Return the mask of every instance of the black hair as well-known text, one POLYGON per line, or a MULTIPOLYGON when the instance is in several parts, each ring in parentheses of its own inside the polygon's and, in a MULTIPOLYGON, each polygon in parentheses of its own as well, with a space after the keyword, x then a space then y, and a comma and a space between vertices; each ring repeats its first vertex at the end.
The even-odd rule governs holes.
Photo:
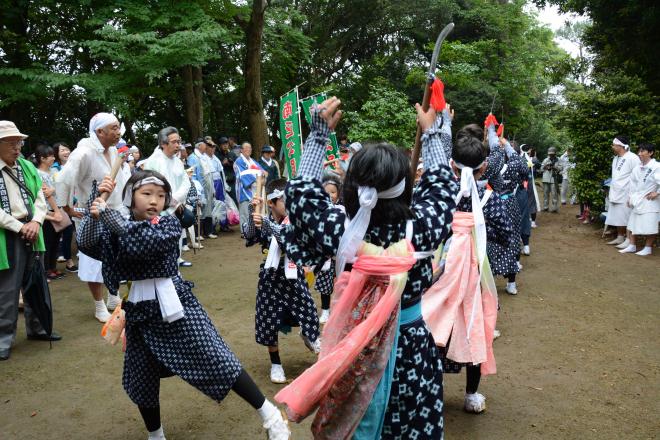
POLYGON ((39 144, 35 149, 34 153, 30 157, 30 159, 36 167, 40 167, 39 166, 43 159, 55 155, 54 149, 50 146, 45 144, 39 144))
POLYGON ((267 195, 271 193, 276 190, 284 191, 285 188, 287 183, 287 180, 283 178, 279 178, 281 179, 275 179, 267 183, 266 188, 266 193, 267 195))
POLYGON ((482 140, 472 136, 460 136, 454 144, 452 150, 452 157, 454 161, 474 169, 475 174, 478 170, 478 167, 483 163, 487 156, 482 140))
POLYGON ((331 175, 327 175, 323 177, 322 182, 322 186, 324 187, 329 184, 330 184, 334 185, 337 189, 338 193, 341 193, 342 186, 341 182, 338 177, 336 177, 331 175))
POLYGON ((637 148, 638 148, 638 152, 640 150, 644 150, 650 153, 651 154, 653 154, 655 150, 655 145, 651 143, 640 143, 637 148))
POLYGON ((617 139, 623 143, 627 145, 629 145, 629 139, 627 136, 623 135, 617 135, 616 134, 615 139, 617 139))
POLYGON ((471 137, 475 138, 483 144, 487 157, 490 153, 490 148, 488 144, 487 140, 484 140, 484 129, 479 125, 474 123, 466 125, 459 130, 456 134, 456 140, 466 137, 471 137))
POLYGON ((346 134, 343 134, 339 136, 339 141, 346 140, 347 142, 348 138, 346 134))
MULTIPOLYGON (((139 181, 149 177, 154 177, 160 180, 164 183, 163 187, 166 193, 164 209, 168 208, 170 204, 172 193, 171 185, 165 177, 161 174, 155 171, 151 170, 137 170, 128 180, 125 185, 122 195, 122 199, 124 199, 126 195, 126 192, 130 187, 132 191, 132 185, 139 181)), ((133 203, 129 208, 133 209, 133 203)))
POLYGON ((358 187, 363 186, 373 187, 380 192, 396 186, 401 180, 405 179, 405 191, 395 199, 379 199, 372 212, 370 225, 397 224, 412 217, 410 206, 413 181, 410 169, 410 162, 406 154, 394 146, 386 143, 365 146, 352 157, 344 181, 342 195, 348 214, 351 218, 355 216, 359 208, 358 187))
POLYGON ((53 146, 54 153, 56 161, 57 162, 61 165, 60 151, 60 147, 68 148, 71 152, 71 149, 66 143, 62 142, 56 142, 53 146))

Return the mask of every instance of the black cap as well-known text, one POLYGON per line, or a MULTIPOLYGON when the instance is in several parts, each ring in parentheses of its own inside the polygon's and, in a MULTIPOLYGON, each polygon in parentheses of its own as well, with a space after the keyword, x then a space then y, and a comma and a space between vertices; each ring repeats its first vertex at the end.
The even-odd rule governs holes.
POLYGON ((273 147, 269 145, 265 145, 262 149, 262 152, 275 152, 274 148, 273 147))
POLYGON ((219 138, 219 144, 229 143, 228 142, 228 138, 223 136, 219 138))

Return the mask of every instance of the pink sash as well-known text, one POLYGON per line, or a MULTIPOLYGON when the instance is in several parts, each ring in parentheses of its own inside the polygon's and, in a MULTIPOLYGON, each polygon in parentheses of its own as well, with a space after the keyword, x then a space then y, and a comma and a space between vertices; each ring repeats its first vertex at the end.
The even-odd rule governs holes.
POLYGON ((491 348, 497 315, 497 296, 487 260, 480 275, 472 231, 474 224, 472 213, 464 212, 455 212, 452 226, 453 234, 444 273, 422 296, 422 314, 438 346, 446 346, 451 334, 451 342, 446 356, 453 361, 461 363, 482 364, 481 369, 483 375, 496 373, 495 359, 491 348))
POLYGON ((389 356, 398 324, 399 301, 408 278, 408 272, 415 263, 414 250, 410 242, 403 240, 385 249, 363 243, 351 272, 343 272, 336 283, 331 316, 323 330, 321 351, 318 361, 274 397, 276 401, 286 405, 287 415, 292 421, 299 422, 319 407, 313 426, 314 438, 349 438, 359 423, 371 400, 373 393, 381 378, 389 356))

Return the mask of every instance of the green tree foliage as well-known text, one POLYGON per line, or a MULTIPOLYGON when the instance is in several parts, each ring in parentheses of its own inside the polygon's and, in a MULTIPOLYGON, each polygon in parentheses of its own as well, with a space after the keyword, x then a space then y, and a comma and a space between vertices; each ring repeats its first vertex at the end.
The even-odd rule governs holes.
MULTIPOLYGON (((277 97, 301 82, 301 95, 325 90, 340 96, 350 116, 341 127, 358 140, 363 136, 384 139, 408 147, 415 128, 403 136, 413 104, 422 98, 424 79, 437 34, 448 21, 457 23, 443 49, 438 72, 446 84, 447 99, 457 110, 456 126, 484 120, 497 89, 495 112, 500 119, 503 111, 507 134, 543 149, 563 142, 553 120, 556 105, 548 91, 571 71, 567 56, 554 45, 551 33, 524 10, 525 1, 457 0, 420 0, 412 3, 393 0, 288 0, 268 2, 265 14, 261 60, 261 82, 263 105, 271 139, 277 147, 277 97), (369 130, 370 118, 379 113, 374 105, 386 105, 390 118, 405 118, 392 129, 369 130), (382 102, 385 95, 393 101, 382 102)), ((128 129, 128 135, 149 151, 157 129, 169 124, 182 128, 184 137, 189 138, 191 111, 197 111, 204 134, 249 135, 245 80, 246 24, 250 20, 251 2, 193 0, 189 2, 120 0, 53 1, 0 0, 0 117, 12 119, 37 139, 74 141, 85 135, 88 118, 101 109, 117 112, 128 129), (189 103, 190 77, 201 96, 198 108, 189 103), (193 68, 195 75, 184 74, 193 68)))
POLYGON ((656 116, 660 108, 660 100, 650 92, 639 78, 619 74, 614 76, 595 76, 597 83, 589 87, 576 85, 566 92, 568 103, 561 117, 561 121, 567 129, 572 143, 576 166, 573 172, 572 180, 580 200, 589 203, 596 212, 603 209, 604 196, 601 190, 602 181, 610 177, 612 154, 611 145, 614 137, 618 134, 628 135, 631 140, 633 151, 635 144, 642 142, 654 142, 657 146, 660 139, 660 124, 656 116))
POLYGON ((660 57, 658 57, 658 29, 660 29, 660 7, 656 0, 535 0, 537 5, 553 4, 559 6, 561 11, 589 15, 593 25, 585 29, 584 40, 595 55, 594 66, 597 72, 606 73, 612 70, 622 70, 629 75, 639 76, 654 95, 660 95, 660 57))
POLYGON ((349 122, 350 126, 349 138, 354 140, 378 142, 384 141, 400 147, 409 148, 413 146, 416 129, 416 112, 408 103, 407 96, 403 93, 395 90, 388 86, 386 81, 382 79, 371 87, 369 98, 363 105, 359 111, 346 113, 345 120, 349 122))

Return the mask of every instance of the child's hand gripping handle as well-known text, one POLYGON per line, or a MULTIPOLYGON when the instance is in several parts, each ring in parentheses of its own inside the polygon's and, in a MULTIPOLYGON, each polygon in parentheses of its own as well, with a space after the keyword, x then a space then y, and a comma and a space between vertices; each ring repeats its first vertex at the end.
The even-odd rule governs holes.
POLYGON ((120 153, 117 157, 113 163, 111 170, 110 175, 105 177, 103 181, 99 187, 100 196, 105 202, 109 198, 115 185, 114 184, 116 177, 123 164, 124 153, 120 153), (112 185, 111 189, 107 186, 108 181, 108 177, 112 185))

